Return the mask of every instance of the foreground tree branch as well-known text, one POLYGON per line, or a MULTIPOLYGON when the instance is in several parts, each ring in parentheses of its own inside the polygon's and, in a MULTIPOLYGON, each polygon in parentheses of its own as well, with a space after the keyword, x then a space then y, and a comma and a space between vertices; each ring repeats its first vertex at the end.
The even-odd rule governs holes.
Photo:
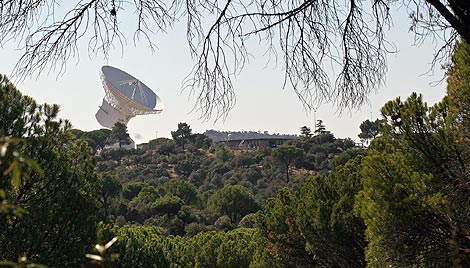
POLYGON ((5 0, 0 2, 0 44, 15 42, 25 51, 15 67, 15 74, 19 79, 46 71, 64 72, 68 60, 79 57, 77 44, 80 39, 88 40, 89 52, 107 56, 110 49, 117 45, 123 48, 128 34, 120 31, 120 24, 136 24, 132 40, 136 43, 142 38, 149 43, 151 50, 155 47, 156 33, 168 31, 177 20, 186 19, 188 42, 195 64, 184 85, 197 99, 194 109, 200 111, 202 118, 207 119, 213 117, 217 120, 225 117, 235 103, 235 91, 232 80, 244 67, 251 55, 245 44, 248 39, 257 38, 273 62, 280 61, 285 72, 284 87, 291 86, 306 109, 314 109, 326 101, 335 103, 339 109, 352 109, 360 107, 367 99, 368 94, 383 84, 387 69, 386 55, 395 50, 393 45, 387 42, 385 33, 391 26, 392 15, 389 10, 402 6, 410 15, 411 30, 419 43, 429 39, 438 39, 445 45, 434 54, 434 63, 447 60, 459 35, 470 42, 470 5, 468 1, 452 0, 417 0, 413 1, 397 0, 344 1, 338 0, 228 0, 224 1, 206 0, 81 0, 74 4, 50 0, 27 0, 23 1, 5 0))

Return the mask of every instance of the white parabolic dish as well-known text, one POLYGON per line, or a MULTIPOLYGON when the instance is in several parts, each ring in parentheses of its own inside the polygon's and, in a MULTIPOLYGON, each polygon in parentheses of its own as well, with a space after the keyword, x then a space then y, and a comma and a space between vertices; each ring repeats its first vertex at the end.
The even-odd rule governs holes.
POLYGON ((103 66, 100 71, 100 75, 105 92, 105 96, 103 102, 95 116, 98 122, 103 126, 108 128, 112 128, 116 122, 121 122, 127 124, 129 120, 137 115, 152 114, 161 113, 164 107, 162 100, 146 85, 131 75, 117 68, 109 66, 103 66))

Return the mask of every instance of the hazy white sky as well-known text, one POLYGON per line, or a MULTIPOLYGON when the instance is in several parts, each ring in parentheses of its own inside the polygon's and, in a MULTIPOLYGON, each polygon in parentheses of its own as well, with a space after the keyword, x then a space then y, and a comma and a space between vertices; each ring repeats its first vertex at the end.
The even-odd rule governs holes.
MULTIPOLYGON (((304 110, 293 91, 289 89, 282 90, 283 74, 281 65, 264 67, 267 59, 260 56, 253 59, 235 81, 237 101, 236 105, 224 122, 200 121, 198 112, 191 112, 196 99, 181 91, 183 81, 193 64, 190 57, 183 24, 177 26, 167 34, 161 34, 156 37, 158 48, 153 54, 144 41, 134 45, 130 37, 122 55, 120 48, 110 52, 108 61, 98 56, 87 54, 86 42, 82 42, 80 59, 70 59, 64 75, 58 77, 53 73, 43 73, 39 78, 16 82, 17 87, 25 94, 32 96, 39 102, 55 103, 61 106, 60 116, 70 120, 75 128, 89 131, 101 128, 94 116, 103 97, 104 93, 99 76, 99 70, 102 65, 110 65, 126 71, 142 81, 156 92, 165 103, 165 110, 159 115, 137 116, 129 121, 128 128, 132 138, 138 143, 145 142, 156 137, 171 137, 170 132, 176 129, 178 122, 187 122, 195 133, 201 133, 208 129, 232 131, 252 130, 267 131, 271 133, 299 134, 301 125, 314 126, 314 118, 324 120, 325 127, 341 138, 350 137, 358 141, 359 125, 363 120, 379 117, 379 109, 385 102, 398 96, 407 97, 414 91, 423 94, 428 104, 438 101, 445 95, 445 83, 435 86, 429 85, 443 77, 442 70, 435 70, 433 75, 424 75, 429 69, 435 44, 429 42, 419 47, 413 46, 413 35, 407 32, 409 22, 405 14, 394 21, 395 25, 388 34, 389 39, 395 43, 399 51, 396 55, 389 55, 388 64, 387 85, 370 95, 370 103, 365 105, 358 111, 345 111, 339 116, 336 107, 326 103, 319 108, 315 115, 304 110)), ((10 76, 13 68, 21 53, 12 42, 0 49, 0 72, 10 76)), ((253 46, 254 51, 262 51, 253 46)))

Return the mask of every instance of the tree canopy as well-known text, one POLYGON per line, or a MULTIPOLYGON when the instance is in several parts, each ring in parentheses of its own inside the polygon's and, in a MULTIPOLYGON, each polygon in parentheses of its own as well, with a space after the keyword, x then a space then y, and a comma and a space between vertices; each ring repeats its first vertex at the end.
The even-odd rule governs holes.
POLYGON ((218 190, 210 197, 208 201, 210 206, 219 213, 227 215, 230 219, 232 224, 238 224, 239 220, 245 215, 256 211, 258 207, 251 192, 243 186, 237 185, 232 186, 226 186, 223 188, 218 190))
POLYGON ((31 98, 21 94, 4 76, 0 76, 0 103, 1 111, 0 136, 11 136, 21 138, 22 142, 14 147, 22 157, 34 159, 43 172, 39 173, 31 166, 20 164, 25 175, 9 183, 4 177, 12 176, 4 171, 3 162, 0 169, 1 188, 11 202, 27 211, 22 216, 12 219, 0 213, 0 245, 0 260, 16 260, 24 253, 29 259, 52 267, 69 266, 78 266, 88 247, 95 242, 97 223, 100 216, 98 208, 98 186, 95 170, 95 162, 91 154, 91 150, 83 140, 73 140, 70 134, 70 122, 56 118, 60 108, 56 105, 38 104, 31 98))
POLYGON ((301 133, 302 136, 306 138, 310 138, 312 136, 312 132, 310 127, 306 126, 302 126, 300 129, 301 133))
POLYGON ((367 142, 377 137, 380 133, 380 124, 383 123, 381 119, 376 119, 375 121, 371 121, 367 119, 361 123, 360 127, 361 133, 357 135, 361 140, 362 141, 367 141, 367 142))
POLYGON ((415 92, 405 99, 399 97, 386 103, 382 109, 381 133, 372 140, 369 148, 356 148, 350 139, 338 139, 320 123, 318 134, 292 140, 274 149, 269 147, 243 151, 232 150, 221 143, 211 148, 203 136, 188 139, 189 145, 186 150, 175 150, 173 140, 156 139, 149 150, 132 150, 120 157, 121 165, 116 163, 106 150, 93 158, 85 141, 72 138, 86 135, 80 130, 71 131, 69 121, 57 119, 58 105, 37 104, 33 99, 21 94, 4 76, 0 76, 0 221, 0 259, 15 260, 21 254, 51 267, 78 266, 85 250, 93 243, 98 231, 99 243, 118 236, 114 249, 120 256, 115 263, 115 267, 354 267, 413 267, 470 267, 470 195, 469 93, 470 48, 465 41, 459 41, 448 74, 448 95, 435 105, 429 105, 415 92), (284 180, 283 169, 289 170, 289 165, 296 168, 291 181, 284 180), (99 202, 108 216, 101 217, 99 202), (96 174, 95 167, 103 173, 96 174))
POLYGON ((303 157, 304 153, 304 150, 295 146, 289 145, 281 145, 280 147, 276 148, 272 151, 272 156, 277 160, 283 164, 285 169, 286 179, 287 183, 289 180, 289 167, 296 161, 303 157))
POLYGON ((172 131, 171 134, 176 143, 182 147, 182 151, 183 150, 185 149, 185 145, 188 141, 192 134, 192 131, 190 127, 187 123, 181 122, 179 124, 178 122, 178 127, 176 131, 172 131))
POLYGON ((115 142, 118 143, 120 149, 123 145, 127 145, 131 143, 130 137, 128 133, 127 127, 124 123, 118 122, 116 122, 111 131, 109 138, 111 142, 115 142))

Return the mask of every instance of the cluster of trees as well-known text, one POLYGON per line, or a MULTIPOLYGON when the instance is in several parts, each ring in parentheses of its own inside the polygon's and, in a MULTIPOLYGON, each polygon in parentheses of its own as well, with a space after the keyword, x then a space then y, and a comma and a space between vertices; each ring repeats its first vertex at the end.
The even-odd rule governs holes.
MULTIPOLYGON (((313 134, 307 126, 301 128, 303 137, 279 148, 262 150, 235 155, 222 146, 214 146, 209 152, 207 140, 192 133, 188 124, 180 123, 171 140, 156 140, 152 151, 124 153, 120 150, 106 151, 95 160, 90 145, 96 150, 104 148, 104 136, 111 135, 120 146, 127 142, 126 131, 121 125, 111 132, 74 133, 84 139, 74 139, 69 122, 57 118, 58 105, 38 105, 32 98, 22 95, 4 76, 0 76, 0 260, 20 260, 21 265, 11 262, 1 263, 18 267, 29 267, 22 255, 51 267, 79 267, 85 253, 96 240, 105 242, 117 236, 114 249, 120 256, 114 266, 126 267, 470 267, 470 172, 468 164, 470 160, 470 52, 469 5, 464 1, 428 1, 406 4, 413 22, 411 30, 423 37, 450 29, 451 35, 443 35, 447 45, 452 45, 460 35, 448 74, 448 96, 430 108, 417 94, 387 102, 382 109, 383 120, 361 124, 361 140, 372 140, 366 153, 349 150, 352 141, 335 139, 319 120, 313 134), (299 172, 300 168, 319 172, 312 176, 299 172)), ((188 16, 188 36, 200 42, 201 48, 193 43, 190 51, 200 54, 188 87, 202 86, 198 102, 205 116, 225 114, 233 105, 233 90, 226 52, 231 51, 238 72, 249 54, 244 45, 247 37, 255 35, 267 41, 275 55, 274 38, 279 39, 286 66, 286 77, 307 107, 313 108, 316 102, 336 97, 341 107, 353 107, 363 102, 367 93, 382 83, 385 67, 386 40, 383 31, 389 24, 392 1, 373 1, 370 7, 350 0, 340 4, 323 1, 256 1, 245 4, 231 1, 219 6, 216 1, 183 3, 166 6, 157 1, 135 4, 139 15, 138 34, 150 30, 145 18, 152 18, 158 29, 163 30, 182 14, 188 16), (328 76, 321 68, 324 59, 334 59, 341 67, 334 89, 330 88, 328 76), (216 16, 207 33, 200 28, 207 14, 216 16), (331 35, 341 37, 341 49, 334 49, 331 35)), ((118 2, 85 1, 66 11, 63 21, 54 21, 56 1, 3 1, 0 8, 0 43, 17 38, 27 40, 26 51, 18 65, 20 74, 29 75, 35 70, 43 71, 48 62, 64 64, 88 29, 94 29, 91 45, 107 53, 114 40, 122 41, 116 17, 128 3, 118 2)))
POLYGON ((98 183, 95 168, 95 161, 91 154, 91 150, 83 140, 74 140, 70 134, 70 122, 56 118, 59 110, 58 105, 37 104, 32 98, 22 95, 8 80, 5 76, 0 75, 0 137, 13 137, 19 139, 17 143, 5 148, 14 152, 10 156, 21 155, 16 162, 11 162, 7 153, 2 149, 0 161, 1 187, 3 193, 1 199, 3 207, 5 201, 20 209, 24 213, 16 214, 0 213, 0 260, 17 260, 23 253, 33 261, 53 267, 67 266, 72 267, 79 267, 84 255, 91 245, 96 242, 97 222, 102 219, 97 198, 98 183), (12 169, 18 172, 7 172, 12 169))
POLYGON ((343 163, 343 164, 353 156, 362 153, 354 148, 355 143, 351 138, 341 139, 337 139, 331 131, 327 130, 325 125, 322 120, 317 120, 314 131, 312 132, 310 127, 306 126, 302 126, 300 130, 301 132, 301 138, 291 142, 291 144, 299 148, 302 148, 305 153, 305 155, 297 166, 303 168, 318 171, 324 171, 333 170, 339 163, 343 163), (339 156, 339 159, 335 159, 339 156))
MULTIPOLYGON (((173 139, 161 138, 150 141, 148 150, 104 150, 97 157, 97 169, 101 174, 104 181, 100 201, 107 216, 119 225, 132 224, 159 226, 169 234, 191 236, 198 232, 206 230, 228 230, 244 225, 253 226, 253 213, 257 211, 267 198, 275 196, 277 191, 283 187, 297 188, 306 177, 315 172, 329 170, 329 161, 333 161, 341 152, 356 151, 351 149, 354 144, 350 139, 344 140, 336 139, 332 133, 323 128, 318 134, 294 140, 277 148, 262 148, 244 151, 236 154, 221 144, 215 144, 205 135, 193 133, 188 123, 179 123, 176 131, 172 131, 173 139), (310 156, 312 151, 316 154, 317 162, 311 163, 305 155, 310 156)), ((345 153, 341 158, 344 163, 357 153, 345 153)))
POLYGON ((244 268, 249 267, 252 262, 257 246, 258 233, 256 229, 250 228, 241 228, 226 232, 220 232, 212 231, 199 233, 195 236, 189 237, 169 236, 164 234, 159 228, 148 226, 136 226, 138 227, 126 226, 120 228, 116 226, 102 224, 99 233, 98 238, 103 241, 107 241, 114 236, 119 239, 113 247, 114 252, 119 253, 119 257, 116 263, 116 267, 152 267, 159 268, 182 267, 188 268, 221 267, 225 267, 244 268))
POLYGON ((373 140, 365 156, 358 156, 344 165, 337 167, 335 172, 309 178, 298 192, 281 190, 275 199, 268 200, 261 213, 260 229, 264 234, 264 242, 268 251, 276 261, 269 266, 289 267, 291 259, 306 267, 467 267, 470 263, 470 203, 468 196, 470 189, 468 174, 469 163, 468 124, 467 114, 469 97, 470 46, 461 41, 453 58, 453 65, 449 72, 448 95, 440 102, 430 107, 422 101, 422 97, 414 93, 405 100, 397 99, 387 102, 382 109, 382 135, 373 140))
MULTIPOLYGON (((366 121, 361 125, 361 137, 372 140, 367 150, 354 150, 352 140, 336 139, 319 119, 313 133, 307 125, 301 128, 301 137, 276 148, 262 148, 235 154, 221 144, 213 144, 203 135, 193 134, 188 124, 181 122, 173 133, 174 139, 158 139, 153 141, 151 150, 104 150, 97 156, 93 156, 92 141, 104 140, 105 131, 80 132, 72 129, 68 121, 57 118, 58 105, 37 104, 32 98, 22 95, 4 76, 0 76, 0 136, 5 137, 0 140, 0 213, 0 259, 12 261, 25 254, 32 261, 55 267, 66 265, 78 267, 94 241, 104 242, 118 236, 113 250, 121 255, 115 264, 119 267, 139 266, 164 267, 470 267, 470 169, 469 131, 470 127, 470 46, 463 41, 458 44, 448 79, 448 95, 433 106, 428 106, 416 92, 404 100, 397 98, 386 103, 381 110, 383 119, 374 122, 366 121)), ((114 129, 106 133, 112 137, 114 129)))
POLYGON ((92 148, 94 154, 103 150, 107 147, 105 146, 110 146, 116 144, 118 145, 118 148, 122 148, 123 145, 129 145, 131 142, 130 137, 127 130, 127 126, 121 122, 116 122, 112 129, 102 129, 90 131, 82 131, 78 129, 71 129, 69 133, 73 134, 74 138, 84 140, 87 142, 88 146, 92 148))
MULTIPOLYGON (((258 258, 267 254, 257 243, 261 238, 256 227, 257 213, 267 198, 276 195, 277 190, 285 186, 295 188, 309 173, 297 174, 291 178, 284 173, 286 161, 291 165, 302 162, 303 149, 292 145, 249 151, 236 155, 222 145, 213 145, 205 135, 192 134, 189 125, 180 122, 172 140, 161 138, 151 142, 151 151, 104 149, 111 140, 118 142, 126 131, 118 125, 112 130, 101 130, 86 132, 71 129, 69 121, 57 119, 58 105, 39 105, 31 98, 23 95, 2 75, 0 107, 2 111, 0 135, 6 137, 18 137, 20 142, 12 143, 14 153, 4 154, 2 148, 1 169, 2 178, 1 185, 2 212, 0 218, 3 227, 0 233, 1 248, 0 259, 15 260, 25 254, 31 261, 54 267, 65 265, 78 267, 94 242, 108 240, 113 236, 120 237, 115 247, 122 254, 118 264, 124 267, 142 262, 156 266, 183 264, 187 267, 247 267, 260 251, 258 258), (11 208, 18 209, 15 213, 7 212, 11 208), (199 254, 202 247, 208 254, 199 254), (23 173, 10 172, 12 168, 23 173), (185 251, 172 250, 179 247, 185 251), (102 152, 94 157, 97 150, 102 152)), ((311 138, 301 143, 318 142, 311 138)))
POLYGON ((114 237, 118 238, 111 251, 120 255, 114 264, 118 267, 142 266, 154 267, 468 267, 470 263, 470 190, 469 179, 470 147, 468 143, 470 86, 470 46, 461 42, 453 59, 454 64, 449 71, 448 95, 440 102, 430 107, 416 93, 404 100, 400 98, 387 102, 382 109, 383 120, 363 122, 360 136, 372 139, 368 150, 353 149, 352 140, 336 139, 319 120, 313 133, 307 126, 301 128, 301 137, 276 148, 262 148, 235 154, 227 148, 191 131, 187 123, 179 123, 173 139, 162 138, 151 141, 151 150, 104 150, 95 157, 89 140, 99 140, 105 131, 82 132, 71 130, 68 122, 57 118, 57 105, 39 105, 32 99, 21 94, 5 77, 1 76, 1 122, 0 135, 19 139, 1 139, 1 202, 0 259, 13 260, 24 254, 32 261, 55 267, 66 265, 78 267, 84 260, 83 256, 96 241, 104 243, 114 237), (116 159, 111 152, 120 152, 116 159), (320 155, 324 156, 323 161, 316 161, 320 155))

